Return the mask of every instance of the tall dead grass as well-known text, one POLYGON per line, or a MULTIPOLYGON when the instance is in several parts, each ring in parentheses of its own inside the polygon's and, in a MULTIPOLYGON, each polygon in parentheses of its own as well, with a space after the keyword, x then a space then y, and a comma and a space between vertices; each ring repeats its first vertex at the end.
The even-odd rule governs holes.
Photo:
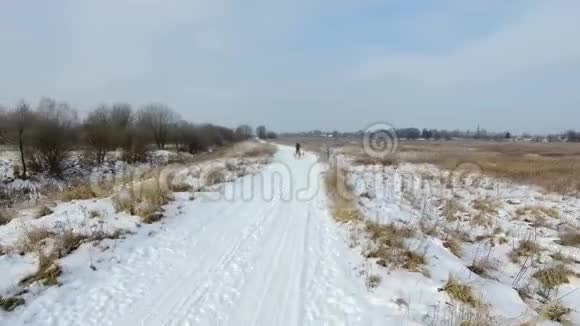
POLYGON ((255 158, 259 157, 270 158, 276 153, 277 149, 275 145, 268 143, 260 143, 248 141, 236 144, 232 149, 230 155, 233 156, 245 158, 255 158))
POLYGON ((465 141, 463 142, 432 142, 405 144, 401 145, 399 156, 401 160, 417 163, 430 163, 449 170, 454 170, 459 166, 467 162, 476 164, 480 167, 483 174, 511 180, 521 184, 528 184, 537 185, 547 190, 565 194, 580 192, 580 147, 576 144, 543 144, 511 143, 507 144, 482 143, 465 141))
POLYGON ((48 197, 57 200, 68 201, 90 199, 108 195, 108 193, 99 192, 94 190, 88 183, 79 184, 68 186, 64 189, 54 194, 50 194, 48 197))
POLYGON ((153 178, 131 188, 123 190, 112 197, 113 205, 118 212, 123 211, 133 215, 139 216, 144 223, 149 224, 159 220, 163 217, 162 207, 168 203, 170 199, 170 195, 169 190, 162 187, 153 178))
POLYGON ((328 196, 331 201, 332 207, 331 211, 334 218, 340 223, 359 222, 363 220, 363 218, 354 201, 354 195, 351 188, 348 183, 346 170, 335 165, 331 165, 328 170, 325 177, 325 187, 328 196))

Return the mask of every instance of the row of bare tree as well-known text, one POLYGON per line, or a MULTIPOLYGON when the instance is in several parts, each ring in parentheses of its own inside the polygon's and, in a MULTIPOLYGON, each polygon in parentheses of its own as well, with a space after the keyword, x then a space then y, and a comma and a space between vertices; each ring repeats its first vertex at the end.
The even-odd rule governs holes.
MULTIPOLYGON (((84 119, 80 119, 77 112, 66 103, 44 97, 34 109, 27 103, 22 101, 10 109, 0 110, 0 143, 18 147, 21 168, 18 176, 25 179, 32 171, 46 171, 53 175, 60 175, 71 150, 83 150, 89 159, 97 165, 105 161, 109 152, 120 149, 122 153, 122 159, 130 163, 140 162, 146 159, 148 151, 153 147, 161 149, 171 146, 178 150, 189 152, 193 154, 219 146, 253 137, 253 129, 249 126, 243 125, 233 130, 229 128, 210 124, 195 124, 180 119, 178 114, 165 105, 156 103, 147 105, 135 111, 130 104, 122 103, 100 106, 88 113, 84 119)), ((272 133, 265 133, 263 138, 277 136, 272 133)), ((261 132, 263 127, 259 127, 256 131, 261 132)))

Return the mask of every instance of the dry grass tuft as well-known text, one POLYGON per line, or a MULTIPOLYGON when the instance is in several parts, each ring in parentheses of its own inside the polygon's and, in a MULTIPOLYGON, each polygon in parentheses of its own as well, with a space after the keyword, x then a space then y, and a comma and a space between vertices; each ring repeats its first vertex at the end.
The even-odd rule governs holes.
POLYGON ((473 295, 472 290, 470 286, 464 284, 450 276, 447 282, 444 287, 438 290, 447 292, 452 299, 463 303, 468 304, 473 307, 478 307, 482 305, 477 298, 473 295))
MULTIPOLYGON (((488 215, 479 212, 472 217, 471 222, 472 225, 477 225, 485 227, 491 227, 494 223, 493 224, 493 219, 488 215)), ((488 238, 488 236, 485 237, 488 238)))
POLYGON ((483 277, 487 277, 489 276, 488 271, 489 270, 493 268, 493 266, 489 260, 487 259, 477 259, 473 261, 471 265, 467 266, 468 269, 475 274, 476 274, 483 277))
POLYGON ((136 200, 130 195, 126 193, 119 193, 114 196, 111 199, 116 212, 126 212, 132 215, 136 214, 135 213, 134 207, 136 202, 136 200))
POLYGON ((566 264, 573 264, 580 263, 580 262, 575 259, 571 256, 566 255, 561 252, 557 252, 550 255, 550 256, 553 260, 566 264))
POLYGON ((365 284, 368 290, 369 289, 370 290, 375 288, 379 286, 381 282, 382 278, 378 275, 372 274, 373 275, 368 275, 365 280, 365 284))
POLYGON ((457 220, 460 216, 460 214, 464 213, 465 212, 465 208, 455 199, 450 199, 445 201, 445 205, 441 208, 441 214, 450 222, 457 220))
POLYGON ((564 318, 571 310, 558 302, 556 303, 550 303, 543 306, 539 314, 542 319, 557 322, 564 323, 568 321, 564 318))
POLYGON ((520 217, 524 217, 531 218, 535 220, 542 220, 547 217, 554 219, 559 219, 560 215, 559 211, 555 208, 549 208, 538 206, 527 206, 519 208, 515 211, 516 216, 520 217))
POLYGON ((562 245, 569 246, 580 246, 580 231, 578 230, 571 230, 560 233, 560 242, 562 245))
POLYGON ((90 236, 73 232, 70 228, 57 236, 57 238, 59 241, 57 249, 57 254, 59 258, 65 257, 80 247, 81 244, 89 240, 90 240, 90 236))
POLYGON ((98 211, 96 210, 92 210, 88 212, 88 217, 91 219, 93 219, 101 217, 101 213, 98 211))
POLYGON ((39 282, 46 286, 58 285, 58 278, 62 273, 62 269, 56 262, 53 256, 49 256, 39 255, 38 270, 34 273, 22 279, 19 283, 20 286, 28 286, 34 283, 39 282))
POLYGON ((38 218, 43 217, 49 215, 53 213, 53 210, 47 206, 45 205, 43 205, 38 208, 35 215, 35 218, 38 218))
POLYGON ((184 182, 180 183, 172 184, 171 183, 169 187, 171 191, 176 192, 189 192, 193 190, 193 188, 191 185, 184 182))
POLYGON ((22 253, 31 253, 38 252, 40 249, 42 241, 56 234, 46 228, 35 227, 31 227, 33 228, 25 229, 21 238, 17 241, 16 246, 17 250, 22 253))
POLYGON ((358 165, 372 165, 393 166, 397 166, 399 163, 398 159, 394 157, 376 158, 366 155, 362 155, 354 159, 353 164, 358 165))
POLYGON ((139 189, 135 191, 127 190, 121 191, 112 197, 113 204, 117 212, 123 211, 133 215, 139 216, 143 222, 149 224, 158 221, 162 218, 162 206, 167 204, 170 199, 170 194, 168 190, 163 190, 158 184, 145 182, 140 185, 139 189))
POLYGON ((61 192, 57 195, 57 199, 59 199, 66 202, 67 201, 96 198, 100 195, 91 189, 90 185, 86 184, 78 184, 80 185, 71 186, 67 188, 61 192))
MULTIPOLYGON (((490 317, 489 307, 485 305, 481 305, 477 307, 472 307, 471 305, 460 302, 455 302, 452 304, 445 304, 441 310, 436 305, 433 315, 428 315, 426 319, 424 319, 425 325, 436 326, 490 326, 498 324, 491 315, 490 317)), ((525 326, 523 324, 519 326, 525 326)))
POLYGON ((448 249, 452 253, 459 258, 461 258, 462 254, 462 252, 461 243, 455 239, 451 238, 449 238, 449 239, 443 242, 443 246, 448 249))
POLYGON ((7 224, 14 218, 14 214, 12 210, 10 209, 4 208, 0 208, 0 226, 7 224))
POLYGON ((414 251, 409 249, 401 250, 402 267, 410 271, 419 272, 429 274, 422 268, 426 263, 425 254, 414 251))
POLYGON ((552 289, 558 286, 569 282, 568 278, 570 275, 574 275, 574 272, 569 269, 563 264, 560 263, 550 267, 543 268, 533 274, 534 277, 547 289, 552 289))
POLYGON ((219 167, 214 167, 208 171, 204 178, 205 184, 209 186, 225 182, 225 178, 224 169, 219 167))
POLYGON ((412 237, 415 233, 413 229, 408 227, 399 227, 394 224, 382 224, 371 222, 366 222, 366 230, 368 234, 370 239, 377 243, 379 243, 390 247, 394 247, 403 248, 403 240, 406 238, 412 237))
POLYGON ((480 212, 481 214, 494 216, 498 214, 498 211, 499 205, 497 201, 490 199, 477 199, 472 202, 472 208, 480 212))
POLYGON ((17 307, 25 304, 25 300, 19 297, 12 297, 4 298, 0 296, 0 308, 6 312, 10 312, 17 308, 17 307))
POLYGON ((396 267, 401 267, 411 271, 419 272, 423 272, 422 268, 426 262, 425 255, 409 249, 405 246, 404 239, 414 235, 414 230, 407 227, 398 227, 393 224, 385 225, 371 222, 367 222, 365 230, 373 244, 374 247, 365 254, 367 258, 377 258, 377 264, 385 267, 389 266, 396 267))
POLYGON ((535 255, 539 253, 542 249, 534 241, 530 240, 521 240, 517 248, 513 249, 510 255, 512 262, 518 263, 520 257, 530 257, 535 255))

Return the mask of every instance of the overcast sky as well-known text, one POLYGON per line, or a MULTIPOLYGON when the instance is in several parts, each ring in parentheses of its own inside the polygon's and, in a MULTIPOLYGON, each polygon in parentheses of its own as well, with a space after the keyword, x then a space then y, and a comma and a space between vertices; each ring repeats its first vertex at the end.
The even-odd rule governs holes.
POLYGON ((166 103, 187 119, 197 122, 211 122, 232 126, 243 123, 255 125, 262 123, 277 131, 321 129, 358 130, 376 121, 387 121, 398 127, 475 128, 478 124, 490 130, 550 132, 573 128, 580 129, 580 1, 490 0, 471 1, 347 0, 68 0, 1 0, 0 5, 0 103, 10 106, 22 97, 35 104, 41 96, 49 96, 70 103, 81 111, 105 102, 126 101, 138 106, 151 101, 166 103))

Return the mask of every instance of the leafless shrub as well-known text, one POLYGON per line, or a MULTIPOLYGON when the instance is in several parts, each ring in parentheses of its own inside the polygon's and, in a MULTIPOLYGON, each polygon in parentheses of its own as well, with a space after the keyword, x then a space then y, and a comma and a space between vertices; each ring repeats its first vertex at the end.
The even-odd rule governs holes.
POLYGON ((41 172, 45 171, 53 175, 60 175, 64 168, 63 163, 68 158, 68 152, 72 144, 74 144, 77 120, 77 116, 76 111, 72 110, 66 103, 58 103, 51 99, 45 98, 41 100, 36 112, 32 127, 30 129, 29 142, 32 149, 29 155, 31 169, 41 172))

